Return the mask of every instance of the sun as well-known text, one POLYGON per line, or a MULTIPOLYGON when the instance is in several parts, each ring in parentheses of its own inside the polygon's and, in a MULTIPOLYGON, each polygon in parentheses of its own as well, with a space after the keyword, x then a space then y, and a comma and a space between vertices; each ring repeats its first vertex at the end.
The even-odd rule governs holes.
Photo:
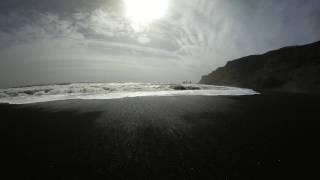
POLYGON ((168 0, 124 0, 125 3, 126 17, 135 23, 147 24, 159 19, 160 19, 166 15, 166 13, 168 6, 168 0))

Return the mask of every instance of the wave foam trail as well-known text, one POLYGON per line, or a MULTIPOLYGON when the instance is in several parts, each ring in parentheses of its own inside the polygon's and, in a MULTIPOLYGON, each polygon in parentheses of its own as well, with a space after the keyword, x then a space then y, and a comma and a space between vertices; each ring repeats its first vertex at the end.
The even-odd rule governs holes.
POLYGON ((241 95, 253 95, 258 93, 252 90, 240 88, 221 86, 194 84, 164 84, 142 83, 71 83, 73 84, 55 85, 33 86, 16 88, 0 89, 0 103, 17 104, 26 104, 61 100, 80 99, 114 99, 130 97, 155 96, 177 96, 200 95, 207 96, 230 95, 238 96, 241 95))

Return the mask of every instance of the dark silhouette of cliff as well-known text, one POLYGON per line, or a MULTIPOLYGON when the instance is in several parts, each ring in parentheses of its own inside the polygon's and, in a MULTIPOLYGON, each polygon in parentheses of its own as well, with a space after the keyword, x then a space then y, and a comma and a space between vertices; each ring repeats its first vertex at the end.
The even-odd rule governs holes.
POLYGON ((291 92, 320 93, 320 41, 308 45, 287 47, 265 53, 261 55, 252 55, 228 62, 225 66, 219 68, 208 75, 202 77, 200 83, 206 84, 223 85, 250 88, 260 90, 272 89, 291 92))

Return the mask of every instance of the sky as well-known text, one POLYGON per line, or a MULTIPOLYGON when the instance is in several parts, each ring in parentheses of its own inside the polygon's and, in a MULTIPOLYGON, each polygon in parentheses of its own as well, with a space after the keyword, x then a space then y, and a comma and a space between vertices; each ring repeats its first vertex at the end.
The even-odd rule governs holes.
POLYGON ((260 54, 270 50, 292 45, 302 45, 320 40, 320 0, 168 0, 39 0, 0 0, 0 88, 28 85, 75 82, 180 82, 186 80, 198 82, 202 76, 231 60, 252 54, 260 54))

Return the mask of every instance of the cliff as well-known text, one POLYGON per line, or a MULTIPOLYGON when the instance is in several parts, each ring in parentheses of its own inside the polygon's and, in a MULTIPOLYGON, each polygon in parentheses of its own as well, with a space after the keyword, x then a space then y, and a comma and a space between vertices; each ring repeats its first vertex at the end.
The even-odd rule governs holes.
POLYGON ((311 93, 320 93, 320 41, 318 42, 301 46, 295 46, 282 48, 278 50, 271 51, 261 55, 254 55, 230 61, 223 67, 217 69, 208 75, 202 77, 200 83, 207 84, 221 85, 242 87, 255 89, 257 90, 274 89, 284 91, 311 93))

